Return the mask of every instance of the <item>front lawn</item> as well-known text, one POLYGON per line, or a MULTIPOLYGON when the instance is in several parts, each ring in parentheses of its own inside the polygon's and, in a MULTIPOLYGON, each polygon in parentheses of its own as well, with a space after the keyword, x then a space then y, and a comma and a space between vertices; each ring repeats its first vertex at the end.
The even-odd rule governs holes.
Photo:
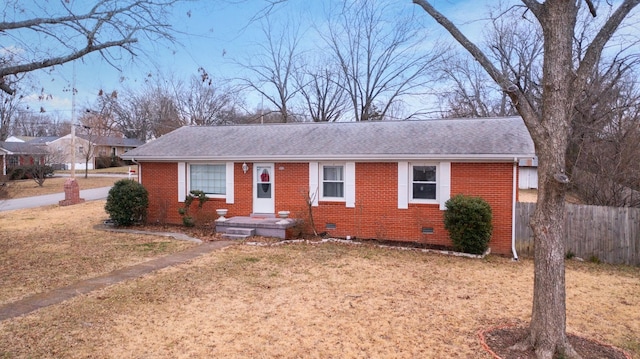
MULTIPOLYGON (((296 244, 268 247, 259 247, 240 244, 209 254, 187 263, 69 300, 22 317, 0 322, 0 357, 133 358, 491 358, 482 348, 477 336, 479 330, 510 323, 522 323, 529 320, 532 298, 533 263, 528 259, 517 262, 494 256, 479 260, 381 248, 367 245, 321 244, 296 244)), ((618 346, 640 359, 640 269, 573 262, 567 264, 568 331, 618 346)), ((86 256, 67 256, 68 267, 86 256)), ((64 277, 67 270, 46 275, 64 277)), ((105 233, 95 233, 86 237, 103 237, 105 233)), ((24 234, 39 231, 36 225, 24 234)), ((35 276, 38 271, 25 266, 35 276)), ((140 253, 131 246, 128 251, 140 253)))
POLYGON ((171 240, 165 237, 134 234, 103 232, 92 228, 109 217, 104 210, 105 201, 94 201, 67 207, 50 206, 30 209, 0 212, 0 305, 40 292, 46 291, 71 284, 79 280, 98 276, 122 267, 142 262, 187 248, 194 243, 171 240))

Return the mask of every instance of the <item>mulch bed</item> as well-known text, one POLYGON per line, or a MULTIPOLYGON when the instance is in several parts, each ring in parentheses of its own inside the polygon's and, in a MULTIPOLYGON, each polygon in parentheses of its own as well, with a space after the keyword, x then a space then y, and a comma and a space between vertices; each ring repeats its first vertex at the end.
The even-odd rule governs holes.
MULTIPOLYGON (((509 327, 503 327, 493 328, 478 334, 484 346, 495 358, 510 359, 536 359, 535 352, 531 349, 526 351, 516 351, 509 348, 525 338, 528 333, 528 328, 522 327, 511 326, 509 327)), ((632 358, 621 350, 606 344, 574 335, 567 334, 570 343, 578 354, 583 358, 630 359, 632 358)))

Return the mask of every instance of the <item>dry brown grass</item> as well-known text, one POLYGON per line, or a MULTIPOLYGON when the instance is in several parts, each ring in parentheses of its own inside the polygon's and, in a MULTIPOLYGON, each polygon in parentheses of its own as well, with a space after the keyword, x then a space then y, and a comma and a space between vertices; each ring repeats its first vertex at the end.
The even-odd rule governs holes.
MULTIPOLYGON (((238 245, 150 275, 88 294, 0 324, 0 357, 129 358, 428 358, 489 358, 480 345, 476 334, 479 330, 506 323, 529 321, 531 308, 533 265, 529 260, 515 262, 492 255, 483 261, 368 246, 294 244, 275 247, 254 247, 238 245)), ((571 262, 567 266, 568 331, 616 345, 640 357, 640 269, 571 262)))
MULTIPOLYGON (((64 192, 64 183, 67 178, 63 177, 55 177, 46 179, 42 187, 38 186, 36 182, 32 180, 28 180, 12 181, 8 183, 9 197, 7 198, 20 198, 57 193, 64 192)), ((93 177, 85 178, 79 175, 76 178, 81 190, 95 188, 112 186, 114 183, 123 178, 113 177, 93 177)))
POLYGON ((143 262, 155 257, 181 250, 194 244, 175 241, 162 237, 105 232, 92 228, 109 217, 104 210, 105 201, 94 201, 78 205, 63 207, 53 206, 22 210, 0 212, 0 300, 0 304, 14 301, 28 295, 49 290, 71 284, 81 279, 94 277, 131 264, 143 262))

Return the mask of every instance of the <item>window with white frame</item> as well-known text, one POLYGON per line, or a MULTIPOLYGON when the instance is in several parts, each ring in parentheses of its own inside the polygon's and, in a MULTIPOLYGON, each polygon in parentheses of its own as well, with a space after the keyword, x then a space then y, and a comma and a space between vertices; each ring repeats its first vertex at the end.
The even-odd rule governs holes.
POLYGON ((189 190, 200 190, 209 195, 226 195, 226 164, 191 164, 189 167, 189 190))
POLYGON ((322 189, 321 198, 331 200, 344 200, 345 196, 345 186, 344 165, 322 165, 321 170, 321 179, 322 183, 321 188, 322 189))
POLYGON ((424 201, 435 201, 437 194, 437 165, 419 164, 412 164, 410 171, 410 199, 417 202, 424 201))

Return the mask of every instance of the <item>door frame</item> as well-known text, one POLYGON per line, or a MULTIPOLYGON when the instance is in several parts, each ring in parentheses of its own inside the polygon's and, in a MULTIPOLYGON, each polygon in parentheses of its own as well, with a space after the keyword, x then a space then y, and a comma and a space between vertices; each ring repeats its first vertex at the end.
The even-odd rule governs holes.
POLYGON ((253 202, 252 209, 254 214, 255 213, 274 214, 275 212, 275 172, 275 163, 253 163, 252 180, 252 194, 253 202), (259 181, 259 169, 260 171, 265 167, 270 167, 269 176, 269 183, 271 191, 271 196, 269 199, 265 198, 258 198, 258 186, 266 182, 259 181))

